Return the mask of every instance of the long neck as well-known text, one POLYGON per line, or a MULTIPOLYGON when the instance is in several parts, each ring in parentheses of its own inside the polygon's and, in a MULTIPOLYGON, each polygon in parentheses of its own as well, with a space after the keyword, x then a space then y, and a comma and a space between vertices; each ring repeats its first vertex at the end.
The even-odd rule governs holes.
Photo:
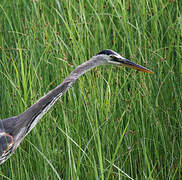
POLYGON ((2 163, 13 153, 20 143, 24 138, 32 129, 38 122, 41 118, 54 104, 72 85, 79 77, 96 66, 104 64, 104 63, 103 59, 95 56, 93 58, 79 66, 59 85, 57 87, 41 98, 34 104, 24 112, 18 116, 13 117, 5 119, 0 121, 0 133, 1 137, 0 142, 0 164, 2 163), (3 139, 2 138, 2 137, 6 137, 7 142, 3 139))
POLYGON ((79 77, 96 66, 104 64, 104 61, 101 59, 96 58, 96 56, 94 56, 88 61, 84 63, 79 66, 59 85, 56 88, 52 90, 47 94, 41 98, 34 104, 23 113, 19 116, 20 123, 25 123, 25 125, 29 124, 30 126, 27 133, 36 125, 38 121, 55 103, 72 85, 79 77))

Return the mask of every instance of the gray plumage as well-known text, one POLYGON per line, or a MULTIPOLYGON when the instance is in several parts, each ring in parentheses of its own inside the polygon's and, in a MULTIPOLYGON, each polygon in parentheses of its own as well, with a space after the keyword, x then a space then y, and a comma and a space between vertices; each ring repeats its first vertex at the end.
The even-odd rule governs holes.
POLYGON ((0 120, 0 164, 7 160, 13 153, 21 142, 25 137, 35 126, 42 117, 55 103, 73 84, 79 77, 96 66, 106 64, 125 65, 129 64, 129 66, 138 70, 150 73, 152 73, 151 71, 128 60, 124 58, 117 53, 111 50, 104 50, 99 53, 95 56, 94 56, 88 61, 84 63, 79 66, 59 85, 57 87, 41 98, 34 104, 24 112, 20 115, 2 120, 0 120))

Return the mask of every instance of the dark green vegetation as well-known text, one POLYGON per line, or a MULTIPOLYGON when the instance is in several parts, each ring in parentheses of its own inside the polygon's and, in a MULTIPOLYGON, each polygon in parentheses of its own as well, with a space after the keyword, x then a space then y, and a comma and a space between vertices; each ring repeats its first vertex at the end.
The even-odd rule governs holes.
POLYGON ((182 1, 168 0, 153 1, 141 0, 120 1, 102 0, 98 1, 94 0, 57 1, 23 0, 0 0, 0 119, 19 114, 50 90, 58 85, 75 67, 88 59, 103 49, 109 48, 118 52, 123 56, 154 71, 154 75, 146 74, 123 68, 105 66, 96 68, 79 79, 75 84, 43 118, 29 135, 25 139, 12 157, 0 167, 0 179, 32 180, 47 179, 116 179, 171 179, 182 179, 182 62, 182 1))

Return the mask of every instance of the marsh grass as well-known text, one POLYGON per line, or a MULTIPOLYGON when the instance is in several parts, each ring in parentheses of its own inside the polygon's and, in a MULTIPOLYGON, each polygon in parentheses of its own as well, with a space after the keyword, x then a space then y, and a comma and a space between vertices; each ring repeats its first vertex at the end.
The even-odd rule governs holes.
POLYGON ((177 1, 135 1, 110 1, 90 1, 58 1, 20 1, 1 0, 0 7, 0 87, 1 119, 19 114, 50 90, 58 85, 74 68, 94 55, 102 49, 110 48, 118 52, 123 56, 135 62, 148 67, 154 71, 154 75, 139 73, 133 70, 115 67, 105 66, 96 68, 79 79, 75 84, 43 118, 40 122, 25 139, 12 157, 0 167, 0 179, 83 179, 182 179, 182 112, 182 64, 181 60, 182 44, 182 3, 177 1))

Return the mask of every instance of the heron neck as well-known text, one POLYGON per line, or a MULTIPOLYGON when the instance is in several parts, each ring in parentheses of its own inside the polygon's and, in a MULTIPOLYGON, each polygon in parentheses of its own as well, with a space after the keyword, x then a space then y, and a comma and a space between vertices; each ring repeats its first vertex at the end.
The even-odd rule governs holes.
POLYGON ((100 65, 105 64, 105 62, 101 57, 101 60, 98 56, 97 59, 95 55, 94 57, 93 57, 88 61, 87 61, 80 65, 74 70, 71 73, 63 82, 68 81, 74 82, 77 79, 82 75, 86 73, 88 71, 100 65))
POLYGON ((72 85, 79 77, 88 71, 99 65, 105 64, 104 63, 104 61, 95 57, 93 57, 90 60, 78 66, 62 83, 55 88, 49 92, 44 96, 41 98, 34 104, 23 113, 19 116, 21 121, 20 123, 23 123, 26 127, 28 122, 28 124, 30 124, 28 129, 27 130, 27 135, 31 130, 35 125, 36 125, 38 121, 55 103, 72 85), (31 118, 31 122, 30 120, 31 118))

